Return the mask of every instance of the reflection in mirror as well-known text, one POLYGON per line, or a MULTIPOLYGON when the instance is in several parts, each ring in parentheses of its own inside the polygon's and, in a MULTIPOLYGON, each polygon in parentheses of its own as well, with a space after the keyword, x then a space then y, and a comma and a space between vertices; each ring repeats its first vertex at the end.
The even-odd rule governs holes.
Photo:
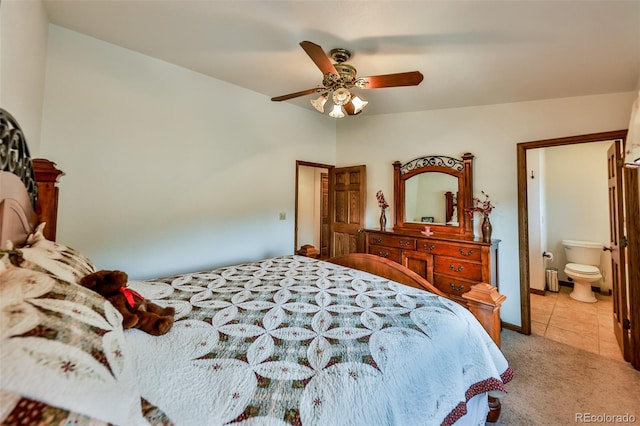
POLYGON ((459 226, 456 202, 458 187, 458 178, 449 174, 441 173, 421 173, 410 178, 405 181, 405 222, 418 223, 430 223, 444 225, 455 226, 459 226))

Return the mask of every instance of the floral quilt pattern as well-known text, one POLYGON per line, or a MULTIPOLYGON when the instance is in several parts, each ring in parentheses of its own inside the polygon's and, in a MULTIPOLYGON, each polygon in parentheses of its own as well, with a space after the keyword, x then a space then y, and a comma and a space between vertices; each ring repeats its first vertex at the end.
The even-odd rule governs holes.
POLYGON ((286 256, 267 260, 157 280, 129 282, 130 287, 159 304, 176 308, 176 324, 165 336, 153 337, 136 330, 128 330, 125 335, 134 355, 142 396, 163 410, 177 425, 232 424, 374 425, 451 424, 465 412, 465 403, 478 392, 503 391, 511 369, 499 350, 472 315, 461 306, 444 298, 359 271, 300 256, 286 256))

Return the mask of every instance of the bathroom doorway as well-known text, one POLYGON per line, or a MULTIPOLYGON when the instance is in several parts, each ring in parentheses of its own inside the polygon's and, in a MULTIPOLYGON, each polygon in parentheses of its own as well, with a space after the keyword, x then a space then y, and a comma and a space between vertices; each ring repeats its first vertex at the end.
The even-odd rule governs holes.
MULTIPOLYGON (((518 186, 519 247, 520 267, 522 327, 520 331, 526 334, 531 334, 530 274, 531 270, 530 253, 530 233, 528 195, 528 182, 530 175, 527 166, 527 154, 529 150, 540 148, 616 140, 624 140, 627 130, 616 131, 546 140, 521 143, 517 144, 518 186)), ((629 280, 629 301, 632 322, 640 323, 640 302, 638 298, 640 294, 640 284, 635 280, 629 280)), ((628 235, 637 235, 640 231, 640 227, 634 219, 627 222, 628 228, 628 235)), ((634 249, 634 254, 629 260, 630 265, 638 265, 637 255, 634 249)), ((640 363, 639 359, 633 359, 632 363, 636 369, 640 369, 640 363)), ((633 202, 637 202, 638 195, 631 187, 633 202)), ((640 340, 634 337, 631 344, 635 347, 640 344, 640 340)), ((577 160, 566 167, 579 167, 580 162, 577 160)), ((638 180, 636 172, 633 179, 638 180)), ((635 181, 635 186, 639 185, 635 181)))
MULTIPOLYGON (((558 281, 561 285, 572 286, 564 270, 566 262, 563 240, 593 241, 601 244, 605 247, 609 246, 610 236, 610 214, 608 206, 607 151, 614 142, 610 140, 596 142, 530 149, 527 153, 527 167, 529 178, 527 184, 528 206, 529 242, 530 293, 544 294, 546 282, 546 271, 552 268, 557 274, 558 281), (572 166, 578 158, 580 167, 572 166)), ((603 251, 598 268, 604 278, 592 284, 603 294, 609 294, 612 287, 611 256, 609 251, 603 251)))
POLYGON ((611 294, 612 284, 612 251, 602 251, 610 242, 610 214, 608 206, 608 167, 607 154, 614 141, 604 141, 531 149, 527 153, 528 178, 527 187, 528 197, 531 330, 532 334, 623 362, 623 357, 618 347, 612 318, 613 302, 611 294), (574 299, 575 284, 566 274, 564 268, 567 263, 564 240, 590 241, 596 243, 597 268, 602 278, 592 283, 593 291, 584 289, 582 300, 597 301, 593 303, 582 302, 574 299), (580 167, 571 167, 578 158, 580 167))
MULTIPOLYGON (((609 132, 580 136, 520 143, 517 146, 518 200, 520 276, 521 290, 521 331, 525 334, 531 334, 530 288, 531 290, 530 275, 531 268, 530 261, 530 232, 528 198, 528 185, 530 174, 527 165, 528 151, 541 148, 611 140, 624 138, 627 130, 614 132, 609 132)), ((530 228, 535 229, 535 224, 530 228)))

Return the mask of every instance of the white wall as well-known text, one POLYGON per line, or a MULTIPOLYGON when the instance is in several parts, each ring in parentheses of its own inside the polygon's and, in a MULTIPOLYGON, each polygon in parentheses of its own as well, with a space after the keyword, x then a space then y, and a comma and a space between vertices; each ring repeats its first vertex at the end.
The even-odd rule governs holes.
POLYGON ((543 151, 538 149, 527 150, 527 196, 529 243, 529 268, 530 286, 532 289, 545 290, 546 281, 544 271, 546 267, 554 266, 552 261, 543 258, 542 255, 546 251, 546 220, 544 206, 545 199, 544 186, 545 179, 544 178, 544 158, 543 151))
POLYGON ((317 113, 283 103, 275 104, 263 95, 55 26, 50 25, 41 152, 67 174, 60 181, 58 240, 84 252, 102 269, 122 269, 135 278, 145 278, 293 253, 296 160, 335 164, 335 121, 318 119, 317 113), (287 220, 279 221, 279 212, 286 212, 287 220))
MULTIPOLYGON (((496 207, 491 215, 493 238, 501 239, 499 251, 499 269, 500 291, 508 297, 501 312, 503 321, 521 326, 518 239, 516 143, 627 128, 635 92, 518 103, 439 110, 368 117, 365 112, 355 120, 341 120, 337 127, 337 151, 338 165, 367 164, 367 228, 376 227, 378 210, 374 192, 381 188, 387 197, 387 201, 393 206, 393 161, 398 160, 404 163, 419 156, 437 154, 459 157, 466 152, 474 153, 474 185, 476 196, 483 190, 489 194, 496 207)), ((394 214, 391 207, 389 217, 393 218, 394 214)), ((479 224, 476 220, 476 236, 479 224)))
MULTIPOLYGON (((560 280, 567 281, 567 277, 564 271, 566 260, 562 240, 582 240, 599 242, 608 247, 610 240, 607 170, 607 151, 613 142, 606 141, 554 147, 543 148, 546 167, 545 180, 547 231, 547 249, 554 253, 554 266, 558 267, 558 276, 560 280)), ((600 268, 605 281, 592 283, 603 291, 611 290, 611 263, 610 252, 602 252, 600 268)))
POLYGON ((0 107, 8 111, 19 123, 27 141, 31 155, 37 157, 39 153, 40 145, 42 102, 44 94, 44 80, 47 40, 47 18, 42 3, 38 1, 1 0, 0 5, 0 107))

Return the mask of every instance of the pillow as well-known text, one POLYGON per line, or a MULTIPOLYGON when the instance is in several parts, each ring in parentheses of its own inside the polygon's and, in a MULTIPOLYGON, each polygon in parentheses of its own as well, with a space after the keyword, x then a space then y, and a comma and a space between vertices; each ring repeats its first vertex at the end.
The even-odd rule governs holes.
POLYGON ((22 256, 18 266, 33 269, 34 265, 44 269, 50 273, 63 280, 76 283, 83 277, 95 271, 95 267, 91 260, 77 251, 73 249, 53 241, 47 240, 43 233, 46 223, 41 223, 28 237, 24 246, 16 249, 22 256))
POLYGON ((96 293, 79 285, 65 281, 39 270, 13 267, 3 260, 5 270, 0 275, 0 363, 2 370, 0 377, 0 390, 113 424, 130 425, 146 424, 141 413, 141 399, 121 324, 122 316, 108 301, 96 293))

